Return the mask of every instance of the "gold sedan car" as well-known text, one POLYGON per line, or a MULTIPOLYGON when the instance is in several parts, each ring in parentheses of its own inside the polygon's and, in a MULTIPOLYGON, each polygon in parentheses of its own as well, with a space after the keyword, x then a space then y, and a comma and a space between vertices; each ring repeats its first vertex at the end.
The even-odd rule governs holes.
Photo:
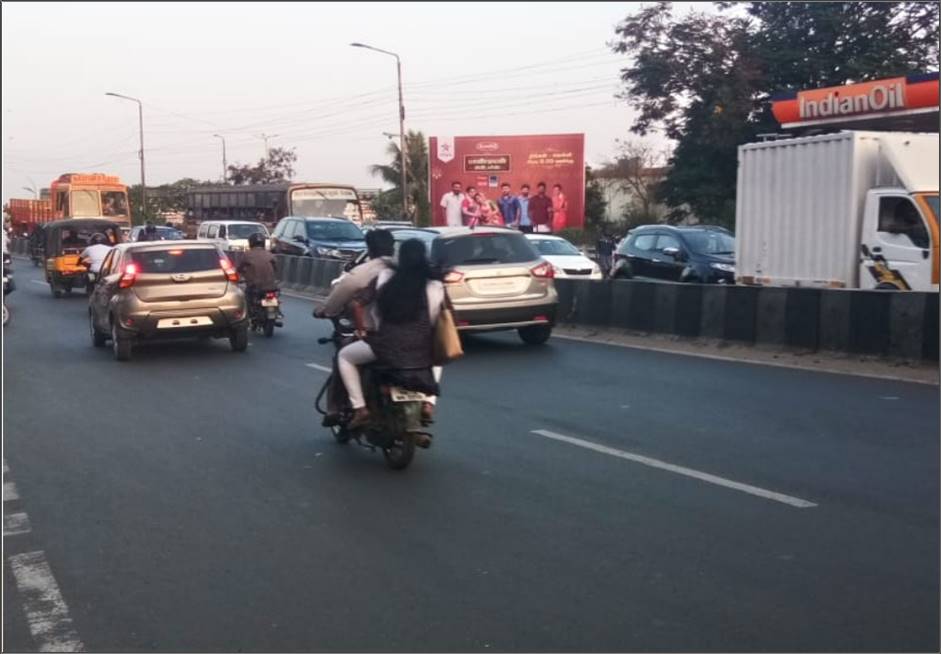
POLYGON ((92 343, 101 348, 111 339, 115 358, 120 361, 130 360, 134 343, 158 339, 207 336, 217 338, 228 338, 233 351, 246 351, 248 338, 247 300, 238 285, 238 275, 233 265, 214 243, 202 241, 156 241, 119 244, 106 256, 89 299, 89 325, 92 343))

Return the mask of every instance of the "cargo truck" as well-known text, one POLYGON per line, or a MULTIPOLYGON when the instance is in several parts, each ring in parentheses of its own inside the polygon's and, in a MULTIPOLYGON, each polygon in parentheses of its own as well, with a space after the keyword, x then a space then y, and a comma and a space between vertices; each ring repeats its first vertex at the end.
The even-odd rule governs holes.
POLYGON ((736 210, 736 281, 743 284, 930 291, 939 290, 939 134, 846 131, 832 134, 792 138, 748 144, 739 147, 736 210))

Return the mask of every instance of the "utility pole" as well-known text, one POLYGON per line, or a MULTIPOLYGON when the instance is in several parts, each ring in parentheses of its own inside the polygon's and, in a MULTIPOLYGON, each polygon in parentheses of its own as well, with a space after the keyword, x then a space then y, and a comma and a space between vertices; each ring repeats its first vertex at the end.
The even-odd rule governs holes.
POLYGON ((276 138, 279 136, 277 134, 273 135, 268 135, 263 133, 258 136, 264 141, 265 155, 265 161, 267 161, 270 156, 270 152, 268 144, 269 139, 276 138))
POLYGON ((139 123, 140 145, 139 155, 140 163, 141 187, 141 210, 142 216, 146 218, 147 214, 146 189, 145 172, 145 157, 143 129, 142 103, 139 99, 111 92, 108 92, 104 95, 115 97, 132 101, 137 103, 139 108, 139 123))
POLYGON ((357 42, 349 44, 353 47, 357 47, 371 50, 395 57, 396 62, 400 131, 400 155, 401 177, 402 203, 403 219, 408 217, 407 165, 406 152, 406 143, 404 126, 405 114, 402 85, 402 73, 401 60, 398 54, 385 50, 357 42))
POLYGON ((224 137, 218 134, 214 134, 213 136, 220 139, 222 142, 222 151, 223 173, 223 177, 222 179, 224 184, 227 184, 227 170, 226 145, 224 137))

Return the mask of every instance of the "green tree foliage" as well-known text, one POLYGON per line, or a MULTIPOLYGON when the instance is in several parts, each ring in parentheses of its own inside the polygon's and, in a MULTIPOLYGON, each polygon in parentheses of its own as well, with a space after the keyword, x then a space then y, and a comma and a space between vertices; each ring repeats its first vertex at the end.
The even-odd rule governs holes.
POLYGON ((770 112, 770 96, 779 91, 838 85, 938 68, 938 4, 917 2, 783 2, 715 3, 721 13, 710 15, 698 11, 675 17, 668 1, 642 8, 619 24, 611 48, 629 58, 621 73, 624 88, 621 97, 639 112, 631 131, 643 135, 655 130, 678 142, 670 160, 671 168, 661 190, 663 198, 674 209, 687 204, 703 222, 733 225, 738 145, 754 140, 757 134, 779 129, 770 112))
POLYGON ((297 158, 294 148, 276 148, 269 149, 267 158, 260 159, 255 165, 237 164, 228 166, 228 182, 234 185, 259 184, 287 181, 292 179, 295 172, 294 168, 297 158))
POLYGON ((156 220, 158 215, 167 212, 185 212, 186 204, 185 197, 187 191, 195 187, 215 185, 215 182, 199 180, 191 178, 183 178, 171 183, 147 188, 147 212, 146 216, 141 210, 141 193, 139 184, 131 185, 128 190, 131 207, 131 220, 134 225, 142 224, 148 220, 156 220))
MULTIPOLYGON (((427 140, 422 132, 409 130, 406 134, 406 170, 408 189, 409 219, 414 221, 419 225, 426 226, 431 224, 431 209, 428 197, 428 155, 427 140)), ((400 218, 402 213, 401 204, 401 163, 399 143, 391 140, 385 149, 390 163, 370 166, 370 173, 381 179, 393 188, 380 194, 373 205, 378 215, 384 218, 400 218)))

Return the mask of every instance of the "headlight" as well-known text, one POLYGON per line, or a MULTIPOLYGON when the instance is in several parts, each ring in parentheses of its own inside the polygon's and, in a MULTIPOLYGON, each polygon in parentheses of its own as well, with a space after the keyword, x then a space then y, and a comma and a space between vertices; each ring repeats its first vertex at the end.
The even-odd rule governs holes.
POLYGON ((719 263, 710 263, 710 267, 717 270, 725 272, 733 273, 735 272, 735 268, 733 264, 719 263))
POLYGON ((560 268, 556 266, 552 266, 553 271, 556 276, 560 276, 564 275, 564 271, 560 268))
POLYGON ((596 275, 601 273, 601 268, 596 264, 595 263, 592 267, 592 275, 596 275))

